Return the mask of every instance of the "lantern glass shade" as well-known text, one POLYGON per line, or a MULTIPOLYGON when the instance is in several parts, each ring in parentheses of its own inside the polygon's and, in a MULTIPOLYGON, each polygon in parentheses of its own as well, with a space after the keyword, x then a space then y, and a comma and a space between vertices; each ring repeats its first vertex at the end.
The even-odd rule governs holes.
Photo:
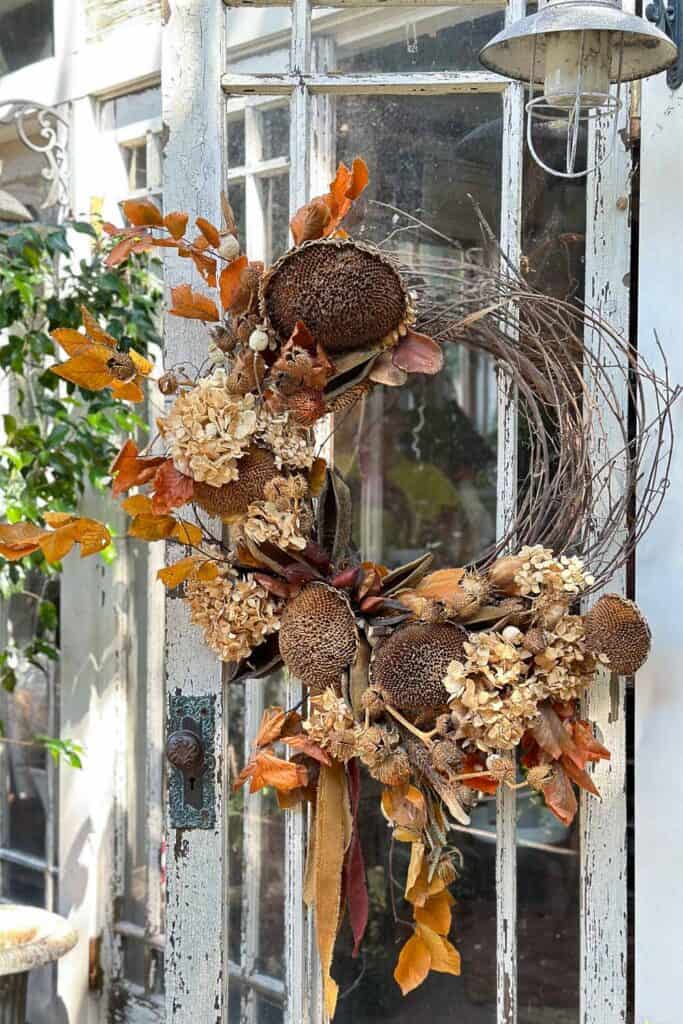
POLYGON ((545 50, 544 93, 547 105, 564 110, 574 109, 578 97, 582 112, 603 105, 610 88, 610 68, 611 60, 610 33, 593 30, 582 32, 565 32, 551 33, 548 37, 545 50))

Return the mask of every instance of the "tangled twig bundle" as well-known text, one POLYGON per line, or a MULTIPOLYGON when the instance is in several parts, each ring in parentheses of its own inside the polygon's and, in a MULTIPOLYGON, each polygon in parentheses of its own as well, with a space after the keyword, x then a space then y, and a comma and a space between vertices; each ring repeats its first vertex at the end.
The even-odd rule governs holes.
MULTIPOLYGON (((487 231, 493 258, 482 258, 482 249, 468 254, 454 242, 454 256, 425 255, 428 245, 398 251, 404 279, 419 295, 417 328, 442 343, 461 344, 492 358, 516 397, 519 435, 523 441, 518 472, 516 505, 504 535, 476 559, 480 565, 488 564, 502 551, 514 546, 544 544, 559 552, 578 554, 589 563, 596 579, 592 589, 600 589, 627 560, 658 511, 667 488, 673 445, 672 406, 681 390, 671 384, 666 359, 660 347, 661 369, 657 370, 595 310, 535 291, 504 259, 487 231)), ((438 233, 439 248, 443 252, 444 238, 438 233)), ((420 236, 430 229, 419 223, 420 236)))

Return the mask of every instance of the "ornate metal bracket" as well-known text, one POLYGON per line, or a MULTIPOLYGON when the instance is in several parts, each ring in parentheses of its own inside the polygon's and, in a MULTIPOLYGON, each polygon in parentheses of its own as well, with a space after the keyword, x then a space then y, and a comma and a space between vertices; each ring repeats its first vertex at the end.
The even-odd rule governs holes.
POLYGON ((169 783, 169 814, 171 827, 182 829, 212 829, 215 824, 215 786, 214 782, 215 760, 214 748, 215 696, 188 696, 176 694, 169 697, 166 752, 171 768, 169 783))
POLYGON ((42 171, 42 176, 48 183, 47 195, 41 205, 42 209, 58 206, 60 219, 69 209, 69 188, 67 155, 66 151, 69 128, 68 123, 55 109, 28 100, 9 100, 0 104, 0 125, 14 125, 20 141, 30 150, 43 156, 46 164, 42 171), (34 129, 37 125, 37 137, 34 129))
POLYGON ((651 0, 645 10, 645 17, 663 31, 675 44, 678 48, 678 60, 666 71, 667 83, 671 89, 678 89, 683 82, 683 0, 651 0))

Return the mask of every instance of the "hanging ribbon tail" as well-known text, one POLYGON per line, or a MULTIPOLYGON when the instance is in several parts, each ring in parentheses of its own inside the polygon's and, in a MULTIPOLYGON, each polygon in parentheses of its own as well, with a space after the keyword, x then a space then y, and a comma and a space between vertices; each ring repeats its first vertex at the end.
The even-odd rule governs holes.
POLYGON ((358 826, 358 815, 360 796, 360 771, 358 759, 354 757, 347 765, 347 774, 353 825, 351 842, 344 863, 343 886, 354 942, 352 957, 357 957, 360 951, 360 947, 367 925, 369 913, 369 899, 366 881, 364 861, 358 826))
POLYGON ((316 932, 323 979, 325 1011, 328 1021, 333 1018, 337 1002, 338 986, 330 974, 341 909, 341 891, 344 860, 350 834, 350 809, 346 775, 343 765, 335 762, 330 766, 321 763, 318 790, 315 827, 315 844, 312 886, 314 893, 316 932))

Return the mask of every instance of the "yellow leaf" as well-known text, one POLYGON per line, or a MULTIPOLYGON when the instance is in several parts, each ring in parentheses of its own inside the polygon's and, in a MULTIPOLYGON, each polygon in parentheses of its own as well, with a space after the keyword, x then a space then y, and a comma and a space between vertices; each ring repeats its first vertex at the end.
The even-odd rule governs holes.
POLYGON ((176 525, 175 519, 170 516, 157 516, 149 514, 141 514, 135 516, 128 530, 128 535, 149 541, 156 541, 170 537, 176 525))
POLYGON ((110 385, 112 381, 112 376, 106 365, 91 352, 94 346, 90 346, 86 354, 74 356, 62 364, 57 365, 51 368, 55 374, 88 390, 96 391, 101 390, 110 385))
POLYGON ((203 581, 209 581, 217 577, 219 573, 218 566, 214 563, 210 561, 204 561, 198 568, 196 572, 196 579, 203 581))
POLYGON ((406 880, 405 893, 406 897, 415 884, 422 870, 423 865, 425 848, 423 842, 414 842, 411 851, 411 856, 406 880))
POLYGON ((416 931, 404 945, 399 956, 393 975, 404 996, 422 984, 429 972, 431 964, 431 956, 429 948, 416 931))
POLYGON ((104 345, 111 349, 116 348, 116 339, 100 328, 99 324, 95 317, 82 304, 81 309, 82 321, 87 335, 94 341, 104 345))
POLYGON ((13 524, 0 524, 0 554, 9 561, 16 561, 37 550, 41 540, 46 535, 46 531, 29 522, 24 522, 13 524))
POLYGON ((184 520, 177 521, 171 535, 173 537, 182 543, 194 546, 198 546, 201 542, 203 535, 201 529, 196 524, 190 523, 184 520))
POLYGON ((195 568, 198 556, 194 555, 180 560, 167 567, 160 569, 157 574, 157 578, 163 582, 166 587, 171 588, 176 587, 191 575, 195 568))
POLYGON ((445 938, 423 924, 418 924, 415 931, 421 938, 428 949, 431 957, 431 970, 456 975, 460 975, 461 965, 461 958, 454 946, 445 938))
POLYGON ((43 516, 46 523, 53 528, 56 529, 76 521, 77 517, 70 514, 55 512, 46 512, 43 516))
POLYGON ((414 843, 421 840, 422 833, 418 831, 402 827, 394 828, 393 834, 393 838, 397 841, 410 843, 414 843))
POLYGON ((122 509, 130 515, 152 514, 152 500, 150 496, 141 494, 127 497, 121 504, 122 509))
POLYGON ((451 908, 455 902, 448 890, 444 890, 428 898, 422 907, 414 907, 414 917, 417 922, 430 928, 439 935, 447 936, 451 925, 451 908))
POLYGON ((72 527, 76 541, 80 543, 80 552, 82 558, 100 552, 111 543, 111 537, 107 528, 99 521, 87 518, 81 518, 76 520, 72 527))
POLYGON ((67 328, 60 328, 55 330, 51 333, 51 337, 66 351, 69 356, 75 356, 85 348, 90 347, 90 341, 85 335, 75 330, 67 328))
POLYGON ((417 829, 421 829, 426 824, 426 805, 422 794, 415 786, 384 788, 381 799, 381 808, 383 813, 388 820, 400 826, 417 829))
POLYGON ((75 539, 72 532, 68 526, 55 531, 45 536, 40 542, 40 546, 47 561, 51 563, 57 563, 70 552, 74 545, 75 539))
POLYGON ((429 876, 428 865, 424 863, 415 882, 406 893, 406 899, 416 907, 420 907, 424 906, 427 900, 431 897, 442 891, 446 885, 445 881, 436 873, 429 881, 429 876))
POLYGON ((147 377, 153 368, 153 364, 134 349, 130 348, 127 353, 134 365, 138 373, 147 377))
POLYGON ((120 400, 138 403, 144 401, 144 393, 140 385, 137 380, 125 382, 114 379, 112 379, 110 384, 113 395, 120 400))

